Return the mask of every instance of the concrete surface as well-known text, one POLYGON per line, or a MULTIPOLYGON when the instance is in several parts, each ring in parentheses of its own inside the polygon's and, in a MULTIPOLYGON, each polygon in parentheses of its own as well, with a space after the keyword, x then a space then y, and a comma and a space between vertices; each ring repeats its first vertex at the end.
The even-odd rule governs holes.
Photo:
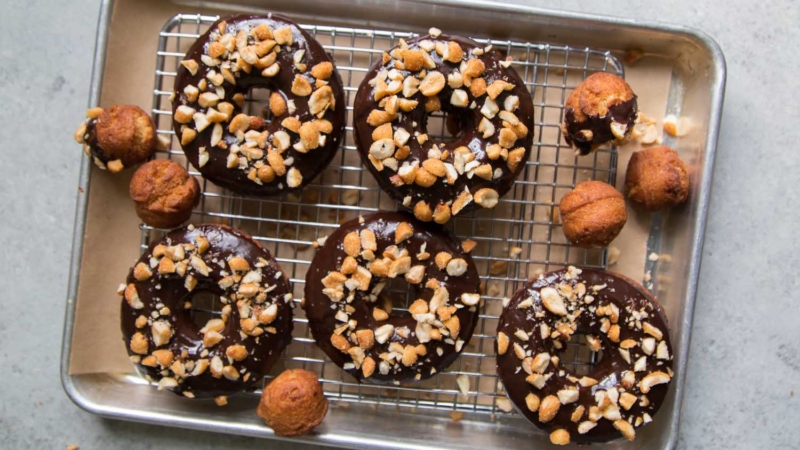
MULTIPOLYGON (((540 1, 539 6, 677 23, 703 29, 718 41, 726 54, 729 74, 690 358, 680 448, 708 449, 800 448, 800 311, 797 290, 799 197, 791 189, 800 181, 800 155, 795 147, 800 140, 800 114, 796 97, 800 59, 795 46, 800 42, 800 3, 790 0, 763 2, 725 2, 608 0, 604 2, 540 1)), ((3 2, 3 31, 0 35, 0 99, 0 139, 5 146, 0 167, 0 250, 0 300, 2 307, 0 364, 4 379, 0 386, 0 447, 58 449, 76 443, 83 449, 210 448, 301 448, 286 444, 118 422, 95 417, 75 407, 63 393, 59 380, 60 345, 80 153, 70 138, 86 107, 99 0, 60 2, 15 0, 3 2)))

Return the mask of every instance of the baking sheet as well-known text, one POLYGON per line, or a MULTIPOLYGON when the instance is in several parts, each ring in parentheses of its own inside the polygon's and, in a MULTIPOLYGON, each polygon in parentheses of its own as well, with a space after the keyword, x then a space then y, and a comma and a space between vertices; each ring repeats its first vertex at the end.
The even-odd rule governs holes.
MULTIPOLYGON (((605 445, 610 448, 674 448, 677 444, 681 404, 701 254, 726 74, 724 57, 717 43, 699 30, 659 23, 642 23, 620 18, 592 16, 476 0, 399 0, 395 2, 364 0, 352 4, 349 0, 274 0, 269 6, 290 13, 299 23, 329 21, 340 26, 391 28, 405 23, 423 33, 430 26, 497 37, 518 36, 531 40, 568 44, 580 53, 586 43, 614 49, 642 48, 663 75, 671 71, 667 104, 669 112, 691 116, 697 126, 694 132, 681 139, 666 139, 689 164, 692 189, 688 203, 666 215, 653 215, 647 249, 672 256, 673 264, 663 257, 657 262, 645 261, 645 271, 652 271, 660 299, 669 317, 675 353, 673 387, 654 424, 639 431, 634 444, 617 441, 605 445), (385 20, 387 10, 397 12, 385 20)), ((423 449, 431 447, 430 433, 438 435, 437 445, 453 448, 511 448, 545 444, 548 438, 514 414, 483 414, 487 409, 455 401, 445 405, 420 401, 425 389, 413 388, 394 389, 399 397, 370 399, 351 381, 357 394, 344 394, 341 388, 345 383, 341 378, 324 383, 339 383, 339 392, 326 392, 333 402, 326 420, 313 435, 293 439, 305 442, 346 447, 423 449), (468 415, 457 424, 448 415, 449 407, 482 413, 468 415), (399 395, 417 391, 417 399, 400 403, 399 395), (374 429, 381 429, 381 438, 375 438, 374 429)), ((84 410, 107 417, 171 426, 260 437, 276 437, 252 412, 258 393, 233 397, 226 408, 184 400, 156 391, 129 370, 118 372, 87 372, 82 375, 70 375, 79 288, 86 274, 80 271, 88 243, 83 240, 88 222, 94 220, 88 212, 89 195, 78 200, 61 364, 62 383, 68 396, 84 410)), ((111 0, 103 0, 91 93, 92 105, 103 102, 99 94, 109 34, 111 0)), ((79 186, 80 192, 89 192, 92 164, 84 158, 79 186)), ((232 0, 237 4, 252 4, 237 10, 266 12, 260 0, 232 0)), ((460 372, 462 361, 475 356, 491 357, 465 353, 445 374, 451 377, 460 372)), ((174 8, 168 3, 145 2, 150 8, 174 8)), ((341 376, 341 372, 335 367, 325 375, 341 376)), ((139 14, 138 8, 125 8, 128 14, 139 14)), ((190 10, 196 12, 196 2, 192 0, 190 10)), ((492 335, 483 335, 480 340, 491 340, 492 335)), ((514 282, 504 284, 513 291, 514 282)), ((494 398, 504 395, 495 389, 494 398)), ((130 0, 118 0, 117 6, 130 0)))
MULTIPOLYGON (((140 232, 139 223, 127 193, 127 187, 133 170, 116 175, 93 168, 91 189, 89 193, 84 252, 81 264, 81 281, 79 285, 70 366, 70 375, 93 373, 129 373, 134 369, 127 357, 119 328, 119 298, 114 292, 139 254, 140 232)), ((120 1, 114 6, 100 107, 115 104, 136 104, 146 108, 151 102, 153 72, 155 68, 154 50, 158 42, 158 33, 165 21, 182 10, 175 6, 153 1, 134 2, 120 1)), ((626 78, 639 97, 640 109, 655 118, 660 118, 666 109, 671 70, 654 58, 645 58, 626 68, 626 78)), ((620 260, 612 269, 637 279, 643 279, 647 253, 646 244, 651 225, 649 214, 638 212, 629 206, 629 221, 613 245, 621 250, 620 260)), ((624 182, 624 171, 631 153, 640 146, 633 141, 618 151, 617 187, 621 189, 624 182)), ((557 109, 545 108, 545 121, 558 121, 557 109)), ((538 179, 551 180, 556 169, 542 168, 538 179)), ((554 240, 564 238, 559 228, 552 231, 554 240)), ((567 189, 556 189, 556 202, 567 189)), ((500 286, 502 292, 513 293, 512 287, 500 286)), ((546 208, 537 208, 534 214, 547 214, 546 208)), ((591 170, 578 175, 590 180, 591 170)), ((546 153, 539 157, 545 160, 554 156, 546 153)), ((553 141, 552 137, 536 137, 553 141)), ((212 15, 218 11, 204 11, 212 15)))

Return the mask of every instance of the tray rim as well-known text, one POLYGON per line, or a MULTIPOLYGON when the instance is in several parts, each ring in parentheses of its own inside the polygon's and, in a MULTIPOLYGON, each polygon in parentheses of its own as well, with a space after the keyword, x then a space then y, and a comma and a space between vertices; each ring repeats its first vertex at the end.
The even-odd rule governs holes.
MULTIPOLYGON (((718 43, 704 31, 686 26, 556 10, 516 4, 509 4, 484 0, 404 0, 411 3, 436 4, 444 6, 466 6, 474 9, 489 10, 533 16, 543 20, 578 21, 606 26, 610 25, 641 31, 666 33, 689 40, 708 53, 712 69, 710 79, 708 129, 705 141, 704 162, 696 188, 698 213, 693 217, 694 231, 690 238, 689 264, 683 317, 676 346, 683 356, 676 367, 675 394, 675 407, 670 418, 669 433, 665 448, 674 449, 677 445, 691 335, 711 190, 727 73, 725 57, 718 43)), ((73 226, 72 247, 60 361, 60 377, 63 389, 72 402, 85 411, 105 417, 159 425, 165 424, 155 416, 145 417, 92 401, 81 392, 69 370, 76 301, 80 276, 84 231, 87 218, 88 195, 91 183, 91 159, 81 155, 79 187, 73 226)), ((88 106, 92 107, 99 103, 101 93, 106 51, 114 0, 102 0, 99 13, 88 106)), ((350 437, 332 434, 328 440, 317 434, 293 441, 332 446, 361 445, 366 443, 350 437)), ((207 431, 224 432, 229 427, 187 418, 172 425, 180 427, 202 429, 207 431)), ((381 448, 408 448, 408 443, 382 443, 381 448)))

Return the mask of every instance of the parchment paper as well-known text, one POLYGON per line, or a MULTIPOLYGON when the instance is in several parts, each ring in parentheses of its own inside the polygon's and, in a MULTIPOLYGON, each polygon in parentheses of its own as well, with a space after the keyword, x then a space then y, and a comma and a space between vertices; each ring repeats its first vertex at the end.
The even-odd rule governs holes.
MULTIPOLYGON (((125 351, 119 325, 120 297, 116 295, 117 286, 124 281, 129 269, 140 253, 140 236, 139 223, 128 195, 128 186, 133 170, 116 175, 94 168, 89 192, 88 207, 70 363, 70 374, 105 373, 128 373, 134 370, 125 351)), ((100 107, 115 104, 136 104, 147 110, 151 108, 153 83, 159 32, 166 21, 178 12, 201 12, 214 15, 216 11, 181 10, 170 2, 118 0, 115 5, 111 22, 100 107)), ((661 119, 666 107, 670 76, 669 65, 645 58, 626 68, 626 78, 639 97, 639 107, 651 117, 661 119)), ((646 255, 646 242, 650 227, 650 216, 628 206, 629 220, 621 234, 612 244, 621 251, 620 261, 609 269, 642 280, 646 255)), ((621 190, 624 184, 626 166, 632 152, 639 149, 639 144, 634 142, 621 148, 618 155, 617 187, 621 190)), ((554 239, 564 239, 560 227, 553 230, 554 239)), ((533 212, 534 216, 549 212, 540 208, 533 212)), ((579 181, 592 177, 589 173, 580 175, 579 181)), ((513 292, 509 283, 502 291, 513 292)), ((556 203, 564 192, 557 191, 556 203)))

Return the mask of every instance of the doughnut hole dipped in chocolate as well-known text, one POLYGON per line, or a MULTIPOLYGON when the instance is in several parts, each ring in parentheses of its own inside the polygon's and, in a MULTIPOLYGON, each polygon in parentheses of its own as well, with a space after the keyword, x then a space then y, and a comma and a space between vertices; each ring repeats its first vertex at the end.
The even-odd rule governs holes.
POLYGON ((78 128, 75 133, 75 140, 82 145, 86 155, 91 157, 98 168, 114 173, 118 173, 124 169, 141 163, 147 160, 155 151, 157 139, 156 130, 149 116, 139 106, 129 105, 114 105, 107 108, 92 108, 87 111, 87 118, 78 128))
POLYGON ((629 140, 637 117, 637 97, 625 80, 615 75, 603 72, 599 72, 589 76, 572 91, 565 104, 564 118, 561 127, 565 142, 576 149, 576 155, 587 155, 606 144, 622 145, 629 140))
POLYGON ((397 46, 387 51, 368 72, 356 95, 354 115, 355 136, 361 160, 386 193, 423 221, 448 222, 451 218, 478 208, 494 208, 525 167, 533 139, 533 104, 529 93, 522 80, 499 51, 460 36, 447 36, 432 30, 434 34, 401 41, 397 46), (447 114, 447 125, 454 137, 444 141, 433 139, 427 127, 431 114, 447 114))

